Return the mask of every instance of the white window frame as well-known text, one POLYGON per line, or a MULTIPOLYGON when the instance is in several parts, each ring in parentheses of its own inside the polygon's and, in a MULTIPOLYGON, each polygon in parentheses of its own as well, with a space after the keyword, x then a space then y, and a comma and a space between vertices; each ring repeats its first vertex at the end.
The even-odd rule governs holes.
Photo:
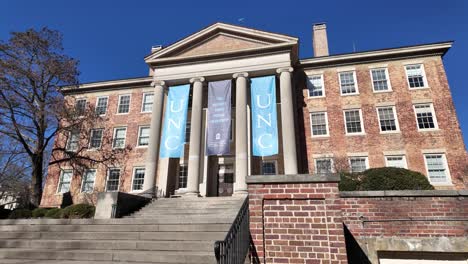
POLYGON ((408 169, 408 163, 407 165, 406 155, 385 155, 384 157, 385 161, 385 165, 386 167, 390 167, 389 165, 388 158, 393 157, 401 157, 404 164, 403 168, 408 169))
POLYGON ((425 68, 423 63, 409 63, 411 64, 406 64, 404 65, 406 78, 407 86, 409 90, 413 90, 426 89, 430 88, 428 84, 427 77, 426 78, 425 68), (410 87, 409 78, 407 68, 409 66, 414 66, 416 65, 420 65, 421 67, 422 74, 424 85, 423 87, 410 87))
POLYGON ((114 168, 110 168, 107 170, 107 174, 105 184, 105 191, 108 192, 118 192, 120 189, 120 185, 122 173, 122 169, 117 167, 112 167, 114 168), (119 170, 119 178, 117 186, 117 190, 109 191, 108 188, 108 183, 111 169, 112 170, 119 170))
POLYGON ((137 167, 134 167, 132 171, 131 188, 131 192, 137 193, 145 191, 144 190, 144 180, 143 182, 142 189, 140 190, 134 190, 134 181, 136 173, 136 170, 139 169, 143 169, 145 172, 145 177, 146 175, 146 168, 141 166, 137 167))
POLYGON ((140 140, 141 132, 142 128, 148 128, 150 131, 150 125, 142 125, 138 127, 138 133, 136 145, 139 148, 147 148, 149 145, 149 141, 150 135, 151 133, 150 134, 151 130, 149 133, 148 140, 148 145, 140 145, 140 140))
POLYGON ((80 193, 92 193, 94 192, 95 182, 96 184, 97 170, 95 169, 87 169, 82 176, 81 183, 80 193), (83 191, 83 189, 85 181, 85 176, 88 172, 89 171, 94 171, 94 177, 92 189, 91 191, 83 191))
POLYGON ((328 115, 326 111, 312 111, 314 112, 309 112, 309 119, 310 125, 311 137, 316 138, 324 137, 328 137, 330 136, 329 132, 329 128, 328 115), (325 115, 326 130, 326 134, 322 135, 313 135, 312 123, 312 119, 311 115, 314 113, 324 113, 325 115))
POLYGON ((277 160, 262 160, 261 165, 261 175, 277 175, 278 173, 278 165, 277 160), (263 171, 263 163, 274 163, 275 169, 276 174, 264 174, 263 171))
POLYGON ((100 96, 96 98, 95 111, 95 112, 97 111, 99 99, 103 98, 107 98, 106 108, 105 109, 105 113, 103 114, 97 115, 100 116, 106 116, 108 110, 109 104, 109 96, 100 96))
POLYGON ((452 185, 452 182, 451 175, 446 157, 446 154, 442 152, 433 152, 435 153, 429 152, 425 152, 424 154, 423 152, 424 161, 426 172, 427 178, 431 185, 436 186, 443 186, 452 185), (426 156, 429 155, 440 155, 442 156, 442 160, 446 171, 446 181, 444 182, 432 182, 429 175, 429 171, 426 156))
POLYGON ((392 89, 391 82, 389 76, 388 68, 386 67, 375 67, 377 68, 373 68, 369 69, 370 76, 371 78, 371 82, 374 94, 375 93, 383 93, 390 92, 394 91, 392 89), (388 90, 375 90, 374 83, 374 81, 372 71, 375 70, 382 70, 384 68, 386 77, 388 90))
POLYGON ((389 105, 387 106, 380 106, 376 107, 376 112, 378 119, 378 124, 380 133, 383 134, 400 133, 400 130, 398 118, 396 108, 394 105, 389 105), (379 108, 392 108, 393 113, 395 120, 395 122, 396 130, 386 131, 382 131, 382 128, 380 122, 379 108))
POLYGON ((71 169, 62 169, 59 176, 59 181, 57 187, 56 193, 58 194, 62 194, 67 192, 60 192, 62 182, 62 178, 65 171, 70 172, 71 172, 71 175, 68 189, 67 193, 68 192, 71 190, 71 185, 73 178, 73 170, 71 169))
POLYGON ((416 124, 417 130, 422 132, 427 131, 434 131, 439 130, 439 127, 435 111, 432 101, 428 103, 419 103, 413 104, 413 108, 416 124), (419 126, 416 109, 417 104, 418 105, 429 105, 430 107, 431 112, 433 116, 434 128, 430 128, 420 129, 419 126))
POLYGON ((142 100, 141 109, 141 113, 152 113, 152 110, 150 111, 144 111, 145 100, 146 96, 151 94, 152 96, 153 94, 153 100, 151 109, 152 108, 153 110, 154 104, 154 93, 152 92, 145 92, 144 94, 143 92, 142 100))
POLYGON ((365 160, 365 164, 366 168, 365 170, 369 169, 370 168, 369 164, 369 160, 368 156, 351 156, 349 157, 348 158, 349 168, 351 173, 355 173, 352 170, 352 168, 351 159, 360 158, 364 158, 365 160))
POLYGON ((132 98, 131 94, 121 94, 120 96, 119 94, 118 100, 117 111, 116 115, 125 115, 130 113, 131 108, 131 104, 132 98), (123 97, 124 96, 129 96, 129 107, 128 112, 123 113, 119 113, 119 111, 121 103, 121 97, 123 97))
POLYGON ((104 134, 104 129, 102 128, 92 128, 94 129, 90 129, 89 142, 88 146, 88 150, 98 150, 102 148, 102 142, 104 134), (100 146, 97 148, 92 148, 91 146, 93 131, 97 131, 95 130, 101 130, 102 132, 100 140, 100 146))
POLYGON ((307 82, 306 84, 307 88, 308 98, 322 98, 326 96, 325 91, 324 78, 323 74, 310 74, 312 75, 307 75, 307 82), (309 85, 308 87, 309 81, 309 77, 320 76, 322 88, 322 95, 320 96, 311 96, 310 94, 309 85))
POLYGON ((338 72, 339 82, 340 95, 343 96, 348 96, 359 95, 358 81, 357 78, 356 71, 354 70, 351 70, 347 71, 342 71, 338 72), (353 73, 353 77, 355 86, 355 93, 351 93, 343 94, 342 91, 342 85, 341 74, 344 73, 348 73, 351 72, 353 73))
POLYGON ((345 135, 349 136, 360 135, 365 135, 365 128, 363 120, 362 109, 360 108, 354 108, 352 109, 344 109, 343 112, 343 117, 345 128, 345 135), (360 111, 359 112, 361 127, 362 131, 361 132, 349 133, 348 132, 347 126, 346 117, 345 113, 348 111, 354 111, 356 110, 360 111))
POLYGON ((113 132, 112 143, 112 149, 124 149, 125 147, 126 141, 127 127, 115 127, 113 132), (118 129, 125 129, 125 133, 124 138, 123 147, 118 147, 120 148, 115 147, 115 141, 116 133, 118 129))
POLYGON ((331 172, 332 173, 334 173, 335 172, 334 167, 334 162, 333 158, 329 157, 316 157, 318 158, 314 158, 314 170, 315 174, 318 174, 318 170, 317 161, 320 160, 330 160, 331 172))

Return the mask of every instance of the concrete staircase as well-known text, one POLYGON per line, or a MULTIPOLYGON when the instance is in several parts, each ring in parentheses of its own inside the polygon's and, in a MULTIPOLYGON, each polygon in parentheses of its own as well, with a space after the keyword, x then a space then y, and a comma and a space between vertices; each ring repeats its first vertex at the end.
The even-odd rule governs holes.
POLYGON ((0 263, 50 263, 73 264, 96 263, 102 264, 113 263, 216 263, 213 247, 216 240, 223 240, 246 197, 214 197, 212 198, 192 198, 160 199, 151 203, 132 215, 121 219, 74 219, 70 220, 52 219, 0 220, 0 263))

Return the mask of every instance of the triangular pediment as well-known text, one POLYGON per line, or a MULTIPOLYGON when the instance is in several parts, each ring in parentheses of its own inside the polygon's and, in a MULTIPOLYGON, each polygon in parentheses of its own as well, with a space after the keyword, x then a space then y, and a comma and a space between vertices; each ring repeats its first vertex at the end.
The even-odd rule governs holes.
POLYGON ((290 36, 231 25, 222 23, 216 23, 173 44, 153 52, 144 59, 148 63, 174 58, 177 59, 199 57, 232 53, 244 51, 259 50, 284 45, 293 45, 297 44, 298 39, 290 36))

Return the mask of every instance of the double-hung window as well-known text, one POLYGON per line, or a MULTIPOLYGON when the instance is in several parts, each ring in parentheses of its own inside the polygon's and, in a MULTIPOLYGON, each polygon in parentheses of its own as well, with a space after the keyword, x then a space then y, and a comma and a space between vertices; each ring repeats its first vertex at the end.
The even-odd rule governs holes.
POLYGON ((94 185, 96 173, 96 170, 94 169, 88 169, 84 174, 82 180, 82 185, 81 192, 85 192, 88 193, 93 192, 94 185))
POLYGON ((92 129, 90 133, 90 141, 89 148, 92 149, 97 149, 101 148, 103 135, 103 129, 92 129))
POLYGON ((312 112, 311 114, 310 112, 311 130, 311 134, 313 137, 316 136, 327 136, 328 134, 328 128, 327 113, 325 112, 312 112))
POLYGON ((124 114, 129 113, 130 109, 130 104, 131 96, 129 95, 121 95, 119 96, 118 109, 118 114, 124 114))
POLYGON ((312 75, 307 78, 307 86, 309 94, 309 97, 322 97, 325 95, 324 88, 323 76, 321 75, 312 75))
POLYGON ((406 65, 405 67, 407 78, 408 84, 410 88, 426 88, 427 86, 427 82, 424 69, 422 64, 415 64, 413 65, 406 65))
POLYGON ((137 146, 148 146, 149 142, 150 127, 148 126, 143 126, 139 127, 139 132, 137 146))
POLYGON ((350 71, 348 72, 341 72, 340 71, 339 76, 341 95, 347 95, 358 94, 358 88, 356 80, 356 76, 355 71, 350 71))
POLYGON ((390 91, 391 89, 388 74, 388 70, 385 68, 377 68, 375 69, 371 69, 371 75, 373 88, 374 92, 379 92, 390 91))
POLYGON ((108 97, 100 97, 97 99, 96 106, 96 110, 95 108, 96 115, 102 116, 106 114, 107 110, 108 102, 108 97))
POLYGON ((317 158, 319 159, 315 159, 315 173, 322 174, 326 173, 330 173, 333 171, 332 162, 331 158, 317 158))
POLYGON ((75 111, 77 115, 78 116, 82 116, 84 115, 86 110, 86 106, 87 100, 85 99, 77 99, 75 103, 75 111))
POLYGON ((438 126, 434 109, 432 103, 427 103, 429 104, 415 104, 414 107, 415 112, 417 121, 418 129, 421 130, 427 130, 436 129, 439 127, 438 126))
POLYGON ((70 190, 70 186, 73 173, 73 171, 71 170, 62 170, 61 173, 58 186, 58 193, 65 193, 69 191, 70 190))
POLYGON ((108 171, 108 173, 106 185, 106 191, 111 192, 120 190, 119 189, 120 175, 121 171, 119 168, 110 168, 108 171))
POLYGON ((387 167, 406 168, 407 168, 407 164, 406 159, 404 155, 388 155, 390 156, 385 156, 386 166, 387 167))
POLYGON ((268 161, 262 161, 262 175, 275 175, 277 174, 276 167, 276 161, 272 160, 268 161))
POLYGON ((188 170, 188 166, 185 164, 181 164, 180 166, 179 164, 178 180, 178 184, 179 188, 187 188, 187 184, 188 170))
POLYGON ((69 134, 68 142, 66 147, 67 151, 77 151, 79 146, 80 132, 79 130, 75 129, 76 130, 72 130, 69 134))
POLYGON ((190 143, 191 127, 191 122, 189 121, 187 121, 185 129, 185 143, 190 143))
POLYGON ((362 172, 365 171, 368 167, 368 162, 367 157, 351 157, 350 159, 349 157, 350 169, 352 173, 362 172))
POLYGON ((385 132, 398 131, 399 129, 398 121, 396 116, 395 107, 393 106, 387 106, 383 107, 378 107, 377 110, 379 122, 380 132, 385 132))
POLYGON ((121 128, 116 128, 114 129, 113 142, 113 148, 116 149, 121 149, 125 147, 126 131, 127 130, 126 127, 119 127, 121 128))
POLYGON ((143 95, 142 108, 141 112, 147 113, 145 112, 152 112, 153 102, 154 94, 152 93, 144 93, 143 95))
POLYGON ((450 183, 449 177, 449 172, 448 172, 446 159, 444 154, 434 154, 430 153, 432 154, 425 154, 424 156, 429 180, 431 183, 450 183))
POLYGON ((145 175, 145 168, 134 168, 134 173, 132 183, 132 191, 139 191, 143 190, 144 179, 145 175))
POLYGON ((361 110, 359 109, 352 109, 350 110, 345 110, 344 112, 345 126, 346 134, 363 134, 364 132, 362 121, 362 117, 361 110))

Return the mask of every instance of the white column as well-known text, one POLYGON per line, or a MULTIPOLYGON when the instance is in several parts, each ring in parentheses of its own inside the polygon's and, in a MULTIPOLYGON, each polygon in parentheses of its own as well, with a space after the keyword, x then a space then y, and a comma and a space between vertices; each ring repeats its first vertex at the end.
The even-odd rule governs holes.
MULTIPOLYGON (((144 181, 143 186, 143 190, 149 190, 155 186, 155 182, 158 163, 159 151, 161 136, 162 116, 163 112, 164 98, 164 91, 165 85, 164 81, 156 81, 151 84, 154 86, 154 93, 152 111, 150 129, 150 135, 148 147, 147 161, 146 165, 144 181)), ((157 186, 165 192, 165 186, 157 186)))
POLYGON ((187 183, 187 196, 199 196, 199 182, 201 146, 202 124, 202 113, 203 107, 202 103, 203 95, 203 83, 205 79, 202 77, 196 77, 198 78, 193 78, 189 81, 193 84, 192 100, 191 115, 191 126, 189 148, 188 174, 187 183))
POLYGON ((235 163, 235 173, 234 194, 246 194, 247 192, 246 178, 248 174, 248 130, 247 101, 248 97, 247 88, 247 81, 248 73, 237 73, 232 76, 236 79, 236 116, 235 135, 236 139, 235 146, 236 150, 235 163))
POLYGON ((297 161, 295 131, 294 121, 293 98, 293 94, 291 82, 291 73, 293 70, 293 67, 281 68, 276 71, 279 73, 280 81, 281 114, 282 132, 284 164, 284 170, 285 174, 297 174, 298 172, 297 161))

